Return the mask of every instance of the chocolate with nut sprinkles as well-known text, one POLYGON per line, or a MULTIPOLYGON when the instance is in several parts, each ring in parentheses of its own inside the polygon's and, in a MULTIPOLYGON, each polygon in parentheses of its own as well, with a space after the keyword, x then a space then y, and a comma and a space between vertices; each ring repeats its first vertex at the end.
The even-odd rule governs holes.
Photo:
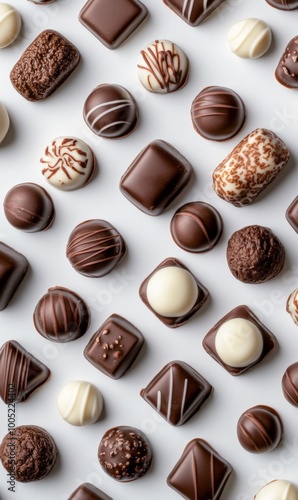
POLYGON ((0 311, 6 308, 26 274, 29 264, 27 260, 23 255, 4 243, 0 241, 0 311))
POLYGON ((84 351, 85 358, 99 370, 114 379, 120 378, 128 369, 132 365, 144 342, 144 337, 138 329, 126 319, 116 314, 112 314, 107 319, 95 333, 88 343, 84 351))
POLYGON ((298 89, 298 36, 293 37, 287 45, 285 50, 276 68, 275 72, 275 76, 278 82, 282 85, 288 88, 293 89, 298 89))
POLYGON ((76 489, 71 495, 68 499, 69 500, 112 500, 112 498, 107 495, 101 490, 100 490, 92 484, 90 483, 84 483, 79 486, 76 489))
POLYGON ((11 82, 17 91, 26 99, 30 101, 40 101, 45 99, 51 95, 70 75, 77 66, 80 60, 80 54, 76 47, 59 33, 53 30, 48 29, 39 34, 31 44, 26 49, 11 71, 10 76, 11 82))
POLYGON ((125 426, 120 426, 107 430, 100 441, 98 452, 98 456, 99 462, 103 469, 109 476, 118 481, 127 482, 135 480, 143 476, 149 470, 152 460, 152 448, 147 438, 143 432, 133 427, 125 426))
POLYGON ((219 500, 219 499, 232 472, 232 466, 224 459, 210 446, 208 442, 198 438, 191 441, 187 444, 180 458, 167 478, 167 484, 183 497, 187 500, 219 500))

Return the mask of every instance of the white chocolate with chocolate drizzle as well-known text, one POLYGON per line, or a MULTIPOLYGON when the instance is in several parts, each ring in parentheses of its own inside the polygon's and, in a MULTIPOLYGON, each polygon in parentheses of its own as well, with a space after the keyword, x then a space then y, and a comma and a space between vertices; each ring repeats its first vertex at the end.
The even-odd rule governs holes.
POLYGON ((287 300, 286 307, 287 312, 289 313, 293 320, 296 325, 298 325, 298 288, 291 293, 287 300))

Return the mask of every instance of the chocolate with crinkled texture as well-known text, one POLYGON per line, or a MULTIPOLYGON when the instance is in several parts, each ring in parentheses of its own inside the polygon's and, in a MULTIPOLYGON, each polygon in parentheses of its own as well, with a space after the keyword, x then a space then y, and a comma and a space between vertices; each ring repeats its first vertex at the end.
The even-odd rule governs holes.
POLYGON ((219 500, 227 482, 233 470, 232 466, 205 440, 197 438, 190 441, 186 446, 180 458, 172 470, 167 478, 167 484, 183 497, 188 500, 208 500, 210 499, 219 500))
POLYGON ((285 249, 283 245, 276 235, 268 228, 258 225, 251 225, 242 228, 234 232, 228 241, 226 254, 228 266, 231 272, 235 278, 244 283, 251 284, 256 284, 263 283, 273 278, 281 272, 283 268, 285 260, 285 249))
POLYGON ((90 483, 84 483, 80 485, 76 488, 76 489, 71 495, 68 499, 69 500, 112 500, 112 498, 110 497, 101 490, 100 490, 92 484, 90 483))
POLYGON ((298 1, 296 0, 266 0, 267 3, 271 6, 280 10, 289 11, 295 10, 298 9, 298 1))
POLYGON ((38 389, 47 382, 51 374, 49 368, 36 358, 32 354, 26 350, 15 340, 11 340, 4 343, 0 350, 0 396, 6 404, 13 403, 17 403, 25 401, 38 389))
POLYGON ((85 221, 77 225, 70 234, 67 244, 66 251, 66 255, 73 268, 79 273, 85 276, 93 278, 99 278, 111 272, 119 263, 124 256, 127 250, 126 244, 120 233, 108 221, 97 219, 85 221))
POLYGON ((162 370, 158 372, 145 388, 141 390, 140 394, 143 399, 148 403, 170 424, 176 426, 182 425, 190 419, 200 408, 212 393, 213 388, 205 378, 192 367, 186 363, 181 361, 173 361, 164 366, 162 370))
POLYGON ((291 404, 296 407, 298 407, 298 362, 296 362, 288 366, 283 375, 282 380, 282 388, 283 394, 286 400, 291 404))
POLYGON ((172 10, 182 19, 188 24, 193 27, 198 26, 202 22, 216 9, 223 4, 225 0, 207 0, 207 2, 203 0, 163 0, 165 4, 172 10))
POLYGON ((265 405, 258 405, 246 410, 239 418, 237 424, 237 434, 239 442, 246 451, 258 454, 272 451, 278 447, 283 437, 283 424, 279 415, 276 410, 265 405))
POLYGON ((151 445, 146 436, 143 432, 136 428, 127 426, 119 426, 106 431, 101 440, 98 449, 98 459, 101 466, 106 473, 115 480, 122 482, 129 482, 140 478, 145 475, 151 466, 153 455, 151 445))
POLYGON ((6 308, 25 276, 27 272, 29 265, 28 261, 26 257, 9 246, 2 242, 0 242, 0 311, 6 308))
POLYGON ((70 75, 78 65, 80 60, 80 53, 76 47, 58 32, 48 29, 40 33, 26 49, 11 71, 10 76, 11 82, 16 90, 26 99, 30 101, 40 101, 45 99, 51 95, 70 75))
POLYGON ((90 314, 88 306, 80 296, 71 290, 58 286, 49 289, 47 293, 40 299, 35 308, 33 315, 34 326, 39 333, 45 338, 54 342, 64 343, 76 340, 83 336, 89 327, 90 319, 90 314))
POLYGON ((144 4, 138 0, 112 0, 88 0, 79 13, 79 21, 97 38, 109 49, 115 49, 119 46, 134 32, 147 16, 148 11, 144 4))
POLYGON ((282 85, 288 88, 293 89, 298 89, 298 36, 293 37, 287 45, 285 50, 276 68, 275 72, 275 76, 278 82, 282 85))
POLYGON ((252 203, 277 176, 288 163, 290 156, 288 148, 278 136, 273 132, 264 128, 260 128, 255 130, 245 137, 216 168, 213 173, 213 188, 218 196, 237 207, 240 207, 252 203))

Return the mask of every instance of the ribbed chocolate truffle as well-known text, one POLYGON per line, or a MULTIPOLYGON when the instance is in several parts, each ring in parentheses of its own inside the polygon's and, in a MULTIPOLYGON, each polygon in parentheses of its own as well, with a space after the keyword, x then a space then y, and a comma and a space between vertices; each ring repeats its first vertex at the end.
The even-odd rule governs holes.
POLYGON ((126 252, 126 245, 122 237, 119 233, 111 224, 103 220, 96 219, 83 222, 77 225, 71 233, 67 244, 66 255, 71 264, 76 271, 81 274, 88 277, 101 277, 112 271, 122 258, 126 252))
POLYGON ((283 245, 270 229, 257 225, 251 225, 234 232, 228 242, 227 249, 227 259, 228 265, 233 276, 244 283, 256 284, 265 282, 277 275, 283 268, 285 257, 285 250, 283 245))
POLYGON ((273 408, 263 405, 259 405, 245 411, 238 420, 237 427, 237 434, 240 444, 248 451, 252 453, 260 453, 272 451, 278 446, 282 438, 283 432, 283 426, 279 415, 273 408))
POLYGON ((282 388, 284 396, 288 402, 292 404, 293 406, 298 407, 298 362, 295 362, 288 367, 285 372, 282 378, 282 388))

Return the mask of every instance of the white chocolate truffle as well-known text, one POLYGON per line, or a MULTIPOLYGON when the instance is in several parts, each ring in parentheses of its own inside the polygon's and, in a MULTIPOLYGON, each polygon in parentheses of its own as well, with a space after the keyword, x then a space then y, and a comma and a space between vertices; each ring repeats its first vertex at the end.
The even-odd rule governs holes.
POLYGON ((287 480, 273 480, 261 488, 254 498, 256 500, 298 500, 298 489, 296 485, 291 482, 287 480))
POLYGON ((230 48, 233 53, 242 58, 249 59, 255 59, 261 57, 267 52, 271 45, 272 39, 272 35, 270 27, 264 21, 253 18, 242 20, 233 25, 228 34, 228 43, 230 48))
POLYGON ((12 6, 6 3, 1 2, 0 5, 0 49, 6 47, 10 45, 15 41, 19 34, 21 29, 21 17, 19 12, 12 6))
POLYGON ((3 141, 8 131, 10 123, 9 116, 6 109, 4 105, 0 102, 0 143, 3 141))
POLYGON ((298 325, 298 289, 295 289, 290 295, 287 300, 286 309, 289 314, 290 314, 295 324, 298 325))
POLYGON ((63 419, 70 424, 76 426, 81 426, 94 423, 98 420, 102 412, 103 406, 103 398, 101 392, 91 383, 84 381, 75 380, 67 383, 61 390, 58 396, 57 401, 58 409, 63 419))
POLYGON ((196 281, 188 270, 175 266, 169 266, 160 269, 154 273, 148 282, 146 292, 148 303, 156 313, 166 317, 178 317, 187 314, 193 307, 196 302, 198 295, 198 287, 196 281))
POLYGON ((261 333, 255 324, 250 321, 243 318, 234 318, 227 321, 221 325, 216 334, 215 341, 215 348, 218 355, 224 363, 232 367, 239 368, 248 366, 258 360, 261 355, 263 348, 263 338, 261 333))
POLYGON ((74 137, 58 137, 47 146, 44 154, 40 161, 42 165, 42 173, 48 183, 58 189, 65 191, 69 191, 78 189, 86 185, 93 175, 95 167, 95 159, 92 151, 88 145, 83 141, 74 137))
POLYGON ((182 49, 172 42, 168 40, 156 40, 140 52, 137 67, 139 80, 146 90, 155 93, 163 94, 173 92, 184 86, 188 77, 189 61, 182 49))

